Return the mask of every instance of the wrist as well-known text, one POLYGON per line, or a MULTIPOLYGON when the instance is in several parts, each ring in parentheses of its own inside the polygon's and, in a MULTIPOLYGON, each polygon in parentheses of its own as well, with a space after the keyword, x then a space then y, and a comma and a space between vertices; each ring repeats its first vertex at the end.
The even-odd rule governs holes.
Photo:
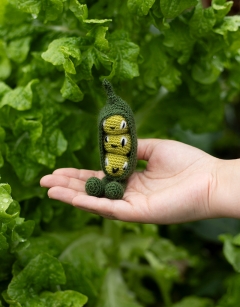
POLYGON ((217 159, 215 165, 213 172, 213 178, 210 189, 209 198, 209 205, 212 210, 213 217, 225 217, 240 218, 240 159, 228 160, 217 159))

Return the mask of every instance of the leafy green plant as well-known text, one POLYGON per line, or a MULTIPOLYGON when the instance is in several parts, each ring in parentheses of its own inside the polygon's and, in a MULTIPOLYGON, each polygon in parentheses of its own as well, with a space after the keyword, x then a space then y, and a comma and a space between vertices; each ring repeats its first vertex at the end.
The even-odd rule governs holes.
MULTIPOLYGON (((139 137, 156 137, 177 139, 224 157, 235 157, 239 149, 238 120, 239 116, 238 107, 240 87, 240 16, 229 16, 232 1, 214 0, 209 8, 203 8, 200 1, 194 0, 155 1, 131 0, 126 1, 30 0, 2 0, 0 6, 0 170, 4 183, 0 187, 0 289, 2 294, 0 306, 117 306, 214 306, 233 306, 238 300, 237 287, 239 283, 238 275, 234 275, 232 267, 223 259, 217 235, 226 232, 226 228, 215 222, 167 226, 141 225, 108 221, 47 198, 46 191, 39 186, 40 177, 59 167, 69 167, 99 169, 99 157, 97 145, 97 118, 99 111, 105 103, 105 95, 101 87, 102 78, 111 80, 118 94, 126 100, 134 111, 139 137)), ((224 241, 224 255, 238 272, 238 237, 221 236, 224 241)), ((223 222, 234 236, 240 230, 239 222, 223 222)))

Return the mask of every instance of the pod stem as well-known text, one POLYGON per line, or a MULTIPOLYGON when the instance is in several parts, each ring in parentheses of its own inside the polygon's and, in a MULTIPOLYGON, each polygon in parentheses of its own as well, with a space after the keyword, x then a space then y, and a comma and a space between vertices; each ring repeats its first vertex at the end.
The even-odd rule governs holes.
POLYGON ((104 79, 102 83, 105 90, 108 98, 108 102, 109 104, 113 104, 117 102, 118 101, 118 97, 117 97, 111 84, 107 79, 104 79))

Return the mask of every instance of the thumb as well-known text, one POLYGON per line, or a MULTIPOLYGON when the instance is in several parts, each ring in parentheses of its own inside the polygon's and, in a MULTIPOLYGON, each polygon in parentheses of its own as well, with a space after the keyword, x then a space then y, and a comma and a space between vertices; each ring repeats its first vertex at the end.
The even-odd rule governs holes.
POLYGON ((137 156, 139 160, 144 160, 148 161, 150 158, 152 154, 154 149, 162 140, 158 139, 138 139, 138 145, 137 156))

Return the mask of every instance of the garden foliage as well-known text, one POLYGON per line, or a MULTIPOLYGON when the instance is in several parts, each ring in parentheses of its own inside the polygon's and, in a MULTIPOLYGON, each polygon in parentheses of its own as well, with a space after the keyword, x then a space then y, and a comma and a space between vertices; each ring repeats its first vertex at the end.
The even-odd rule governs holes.
MULTIPOLYGON (((69 0, 1 0, 0 7, 0 172, 2 181, 0 189, 0 306, 23 307, 47 306, 136 307, 144 306, 203 307, 235 307, 239 305, 240 268, 239 263, 240 251, 240 222, 233 220, 219 220, 181 225, 163 226, 134 224, 106 220, 53 200, 47 199, 46 190, 38 185, 42 176, 60 167, 70 167, 99 169, 99 157, 97 139, 97 116, 106 99, 100 83, 105 78, 111 80, 118 94, 129 102, 135 114, 138 137, 156 137, 177 139, 210 152, 232 157, 239 146, 239 137, 236 122, 240 89, 240 16, 229 16, 232 1, 212 0, 212 7, 204 8, 199 0, 114 0, 87 1, 69 0)), ((139 170, 145 166, 139 162, 139 170)))

